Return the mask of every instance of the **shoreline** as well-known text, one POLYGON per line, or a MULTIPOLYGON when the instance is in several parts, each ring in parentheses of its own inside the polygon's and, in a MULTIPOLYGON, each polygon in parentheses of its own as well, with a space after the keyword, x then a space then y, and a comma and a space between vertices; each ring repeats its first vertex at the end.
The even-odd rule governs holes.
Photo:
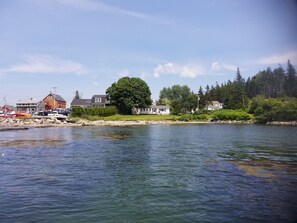
MULTIPOLYGON (((61 121, 55 118, 49 119, 33 119, 35 118, 28 119, 6 118, 0 118, 0 127, 1 131, 5 131, 5 129, 10 130, 18 130, 32 128, 37 128, 60 127, 69 127, 92 126, 113 126, 118 127, 133 126, 156 125, 183 125, 206 124, 236 124, 241 125, 243 124, 245 125, 256 124, 252 121, 238 121, 234 120, 224 121, 175 121, 168 120, 156 121, 149 120, 122 121, 107 121, 103 120, 91 121, 81 119, 75 122, 69 120, 61 121)), ((297 126, 297 121, 290 122, 270 122, 264 125, 279 126, 297 126)))

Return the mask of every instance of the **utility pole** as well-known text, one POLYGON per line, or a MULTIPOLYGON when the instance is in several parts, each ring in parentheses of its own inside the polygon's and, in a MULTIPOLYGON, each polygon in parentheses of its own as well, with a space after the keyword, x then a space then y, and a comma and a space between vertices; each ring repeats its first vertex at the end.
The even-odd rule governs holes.
POLYGON ((4 114, 8 113, 7 112, 6 101, 6 94, 3 98, 4 102, 5 102, 4 107, 5 111, 4 109, 4 114))

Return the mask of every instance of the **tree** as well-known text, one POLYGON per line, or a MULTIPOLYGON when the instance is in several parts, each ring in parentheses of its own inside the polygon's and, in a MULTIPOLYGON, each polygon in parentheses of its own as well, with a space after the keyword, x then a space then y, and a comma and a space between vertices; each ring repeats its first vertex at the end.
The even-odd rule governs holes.
POLYGON ((138 108, 150 106, 152 103, 151 96, 151 92, 146 82, 139 78, 132 77, 132 78, 127 77, 123 77, 116 82, 111 85, 106 91, 106 93, 110 99, 112 104, 116 106, 119 112, 123 114, 131 114, 134 107, 138 108))
POLYGON ((199 109, 201 109, 205 107, 206 103, 205 99, 205 95, 203 94, 203 90, 201 86, 200 85, 198 93, 199 99, 199 109))
POLYGON ((288 60, 287 67, 286 80, 285 84, 285 88, 287 95, 287 96, 292 97, 297 97, 297 81, 296 72, 293 66, 290 62, 290 60, 288 60))
POLYGON ((174 85, 170 88, 168 88, 164 87, 160 92, 159 99, 159 103, 163 105, 165 101, 169 104, 171 105, 171 109, 173 114, 178 114, 182 112, 189 112, 197 107, 197 95, 192 92, 190 88, 186 85, 180 86, 182 85, 174 85), (167 102, 170 101, 170 103, 167 102))
POLYGON ((80 99, 80 96, 78 90, 76 90, 74 99, 80 99))

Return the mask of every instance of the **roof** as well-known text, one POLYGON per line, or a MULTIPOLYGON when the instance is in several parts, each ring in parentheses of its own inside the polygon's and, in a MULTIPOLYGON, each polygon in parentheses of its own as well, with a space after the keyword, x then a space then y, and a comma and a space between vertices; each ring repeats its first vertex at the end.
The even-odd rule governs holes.
POLYGON ((220 103, 219 101, 212 101, 212 104, 222 104, 224 103, 220 103))
POLYGON ((170 108, 170 106, 166 105, 153 105, 149 107, 152 108, 156 108, 163 109, 170 108))
POLYGON ((2 109, 5 110, 5 106, 8 110, 12 111, 15 110, 15 107, 10 105, 6 105, 2 106, 2 109))
POLYGON ((52 92, 52 94, 57 100, 61 101, 65 101, 65 102, 67 101, 63 99, 60 95, 54 94, 52 92))
POLYGON ((52 95, 56 100, 61 101, 65 101, 65 102, 67 101, 63 99, 60 95, 52 93, 48 94, 45 98, 49 96, 50 95, 52 95))
POLYGON ((97 97, 104 98, 102 97, 107 97, 107 95, 93 95, 93 97, 91 98, 97 97))
POLYGON ((91 99, 73 99, 71 103, 71 106, 78 106, 91 105, 91 99))
POLYGON ((21 100, 19 101, 15 104, 23 104, 34 103, 38 103, 41 101, 37 100, 21 100))

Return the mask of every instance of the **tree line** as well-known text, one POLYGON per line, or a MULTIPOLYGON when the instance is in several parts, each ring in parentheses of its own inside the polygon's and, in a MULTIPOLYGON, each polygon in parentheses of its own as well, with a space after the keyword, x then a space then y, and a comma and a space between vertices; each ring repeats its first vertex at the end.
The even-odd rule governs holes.
POLYGON ((198 93, 196 94, 187 86, 175 85, 167 88, 165 87, 161 90, 158 103, 161 104, 170 104, 172 108, 172 112, 176 114, 193 111, 197 108, 204 108, 210 101, 218 101, 224 104, 224 109, 240 109, 247 110, 251 99, 257 96, 262 96, 266 98, 293 97, 297 98, 297 80, 296 71, 292 64, 288 61, 286 71, 279 64, 279 67, 273 70, 269 67, 265 70, 259 72, 252 77, 248 77, 246 81, 242 76, 239 67, 237 70, 235 79, 232 81, 228 80, 227 82, 220 85, 218 83, 214 86, 206 86, 205 90, 200 86, 198 93))

